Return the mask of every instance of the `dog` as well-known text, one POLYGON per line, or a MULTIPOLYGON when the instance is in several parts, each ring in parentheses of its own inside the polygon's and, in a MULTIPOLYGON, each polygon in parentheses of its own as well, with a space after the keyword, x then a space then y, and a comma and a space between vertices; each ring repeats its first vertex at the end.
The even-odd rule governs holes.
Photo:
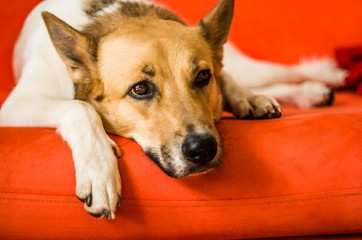
MULTIPOLYGON (((85 209, 93 216, 114 219, 116 210, 120 203, 121 181, 116 158, 121 156, 120 148, 107 136, 106 132, 132 139, 139 143, 147 156, 169 176, 179 178, 212 170, 220 165, 222 150, 221 138, 214 125, 219 121, 223 110, 231 111, 237 118, 256 119, 279 118, 282 112, 280 106, 274 98, 254 93, 238 85, 244 81, 233 68, 246 61, 264 69, 265 80, 279 78, 281 74, 267 69, 269 65, 288 72, 287 67, 264 64, 245 57, 230 45, 226 44, 234 10, 234 0, 221 0, 197 25, 189 26, 175 14, 163 7, 148 1, 136 0, 47 0, 40 3, 29 15, 14 50, 14 71, 18 83, 2 107, 0 113, 0 126, 52 127, 56 129, 71 148, 76 171, 76 195, 84 204, 85 209), (226 67, 223 68, 224 46, 226 67)), ((253 70, 245 78, 253 77, 253 70)), ((283 79, 289 79, 288 73, 283 79)))

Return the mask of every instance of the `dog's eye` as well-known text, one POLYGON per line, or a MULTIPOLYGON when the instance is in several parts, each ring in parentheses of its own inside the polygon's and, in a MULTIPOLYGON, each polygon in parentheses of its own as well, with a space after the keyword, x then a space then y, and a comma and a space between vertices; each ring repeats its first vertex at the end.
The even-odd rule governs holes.
POLYGON ((132 91, 132 94, 135 95, 146 95, 149 91, 149 87, 145 84, 139 84, 135 86, 134 86, 131 91, 132 91))
POLYGON ((155 87, 150 81, 146 80, 142 82, 140 82, 132 86, 129 92, 129 95, 137 99, 148 99, 152 98, 154 93, 155 87))
POLYGON ((195 86, 198 88, 202 88, 208 85, 211 79, 211 74, 210 70, 203 70, 199 72, 194 82, 195 86))

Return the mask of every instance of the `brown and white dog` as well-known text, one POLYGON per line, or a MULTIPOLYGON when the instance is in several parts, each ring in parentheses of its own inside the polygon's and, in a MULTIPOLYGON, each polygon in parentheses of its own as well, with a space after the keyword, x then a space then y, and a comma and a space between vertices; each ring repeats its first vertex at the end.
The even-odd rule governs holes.
MULTIPOLYGON (((220 119, 223 108, 230 111, 240 118, 275 118, 281 116, 281 109, 274 99, 261 95, 256 95, 246 89, 239 87, 223 69, 223 48, 227 40, 233 13, 234 0, 221 0, 215 8, 195 26, 188 26, 172 12, 146 1, 127 0, 47 0, 40 3, 28 17, 15 49, 14 66, 18 84, 2 107, 0 114, 0 126, 31 126, 56 128, 72 150, 76 171, 76 194, 80 200, 84 201, 86 210, 93 216, 114 219, 121 192, 121 180, 118 169, 116 156, 120 157, 120 151, 116 144, 108 137, 107 132, 133 139, 141 145, 147 155, 168 175, 177 178, 206 171, 219 166, 222 152, 221 140, 214 124, 220 119)), ((231 60, 243 57, 229 47, 227 51, 231 60)), ((270 78, 277 77, 270 71, 270 78)), ((325 92, 319 97, 324 98, 325 92)))

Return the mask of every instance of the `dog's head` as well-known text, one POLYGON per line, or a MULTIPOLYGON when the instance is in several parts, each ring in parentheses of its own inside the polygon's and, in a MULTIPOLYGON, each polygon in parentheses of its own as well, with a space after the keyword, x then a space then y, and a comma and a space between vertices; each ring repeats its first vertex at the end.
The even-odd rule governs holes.
POLYGON ((132 17, 120 18, 114 14, 106 17, 100 17, 85 31, 79 32, 49 13, 42 14, 54 45, 65 64, 76 86, 76 97, 92 104, 101 116, 105 129, 111 133, 134 139, 140 144, 148 156, 167 174, 173 177, 181 177, 215 168, 220 165, 221 151, 221 140, 214 123, 220 119, 222 111, 222 98, 218 78, 222 67, 223 45, 227 39, 233 13, 234 0, 221 0, 213 10, 195 26, 187 26, 180 21, 169 20, 154 16, 132 17))

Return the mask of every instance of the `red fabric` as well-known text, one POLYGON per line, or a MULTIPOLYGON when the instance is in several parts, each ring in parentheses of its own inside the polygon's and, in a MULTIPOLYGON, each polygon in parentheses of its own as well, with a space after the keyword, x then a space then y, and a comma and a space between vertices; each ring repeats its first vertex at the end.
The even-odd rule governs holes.
POLYGON ((113 137, 124 153, 119 165, 123 182, 122 204, 117 213, 115 221, 94 219, 86 213, 74 195, 74 169, 70 150, 55 130, 28 128, 0 128, 0 146, 2 169, 0 173, 0 237, 5 238, 31 236, 36 239, 74 238, 79 239, 146 238, 151 235, 156 238, 187 237, 220 238, 263 237, 318 234, 356 233, 362 231, 361 216, 362 209, 361 162, 362 152, 359 141, 362 128, 362 99, 349 93, 339 93, 334 107, 301 111, 291 107, 285 108, 284 118, 261 121, 241 121, 230 118, 220 121, 218 128, 224 137, 225 154, 222 167, 205 175, 175 180, 168 177, 147 158, 136 143, 120 137, 113 137))
MULTIPOLYGON (((361 144, 362 122, 362 98, 350 92, 338 92, 333 107, 302 110, 292 107, 284 107, 283 117, 279 119, 254 121, 225 117, 217 126, 224 140, 224 150, 223 163, 219 169, 203 175, 176 180, 167 176, 145 156, 139 145, 132 141, 119 137, 111 136, 121 148, 123 155, 119 162, 123 185, 121 206, 118 210, 115 221, 91 218, 75 196, 75 185, 74 168, 70 150, 55 130, 34 128, 0 128, 0 239, 110 239, 175 238, 228 239, 354 233, 362 233, 362 151, 361 144)), ((294 62, 302 54, 314 53, 331 55, 336 47, 362 43, 362 30, 360 18, 361 0, 338 1, 274 0, 268 1, 256 0, 252 1, 236 1, 236 13, 231 36, 232 40, 245 51, 255 57, 282 62, 294 62)), ((11 51, 22 22, 37 0, 21 1, 0 1, 2 34, 0 49, 0 101, 4 100, 14 85, 10 67, 11 51)), ((164 0, 165 5, 169 5, 193 24, 218 1, 191 0, 179 1, 164 0)))
POLYGON ((340 48, 336 50, 336 56, 339 66, 348 69, 349 73, 345 80, 345 87, 353 89, 357 89, 357 93, 362 96, 362 46, 356 46, 354 47, 348 47, 340 48))
POLYGON ((336 51, 336 56, 339 66, 343 68, 348 68, 357 63, 361 61, 362 61, 362 46, 356 46, 352 47, 348 47, 338 48, 336 51))
MULTIPOLYGON (((249 55, 255 58, 264 59, 285 63, 293 63, 299 61, 300 56, 320 56, 325 55, 334 57, 334 52, 337 47, 362 45, 362 24, 361 17, 362 1, 358 0, 348 0, 344 1, 336 0, 295 0, 291 1, 279 0, 255 0, 251 1, 243 0, 237 0, 235 3, 236 9, 233 20, 230 38, 241 49, 249 55)), ((188 0, 184 1, 162 0, 188 19, 190 23, 195 23, 216 4, 219 0, 188 0)))

